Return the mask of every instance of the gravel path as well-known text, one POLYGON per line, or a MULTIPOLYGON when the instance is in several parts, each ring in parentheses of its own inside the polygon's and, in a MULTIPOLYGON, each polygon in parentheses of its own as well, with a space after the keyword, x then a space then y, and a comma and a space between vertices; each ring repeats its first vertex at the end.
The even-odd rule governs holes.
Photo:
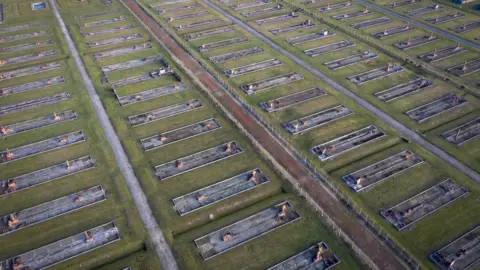
POLYGON ((261 40, 305 69, 313 74, 318 78, 324 81, 337 90, 342 93, 373 114, 387 123, 394 128, 404 136, 410 139, 415 143, 421 146, 470 178, 480 184, 480 175, 476 172, 439 148, 425 140, 418 134, 411 130, 382 111, 334 81, 322 73, 306 63, 291 53, 281 47, 260 33, 207 0, 201 0, 206 4, 248 32, 261 40))
POLYGON ((96 92, 92 82, 87 73, 79 54, 62 18, 59 13, 58 9, 54 0, 49 0, 50 5, 55 16, 66 39, 69 49, 82 78, 83 83, 93 105, 102 128, 107 138, 116 160, 134 201, 144 225, 150 236, 155 250, 161 262, 163 269, 173 270, 178 269, 177 264, 161 230, 148 203, 147 198, 141 187, 119 139, 115 132, 113 127, 99 97, 96 92))

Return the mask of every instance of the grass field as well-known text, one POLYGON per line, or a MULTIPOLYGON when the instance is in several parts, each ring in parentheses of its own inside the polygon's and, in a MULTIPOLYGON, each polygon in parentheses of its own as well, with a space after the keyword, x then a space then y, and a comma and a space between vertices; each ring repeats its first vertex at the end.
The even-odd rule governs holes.
MULTIPOLYGON (((402 141, 397 133, 349 100, 237 26, 233 26, 235 31, 229 33, 196 40, 186 43, 191 53, 205 59, 206 63, 220 75, 225 70, 274 58, 281 60, 283 64, 279 67, 271 68, 230 79, 222 76, 232 87, 238 89, 239 95, 263 117, 285 138, 318 167, 330 173, 344 191, 351 195, 356 204, 378 223, 426 269, 433 269, 433 265, 427 261, 427 255, 468 230, 480 221, 473 213, 478 210, 475 201, 480 190, 472 181, 420 147, 402 141), (405 232, 399 232, 381 217, 378 212, 396 204, 449 177, 459 183, 471 192, 468 196, 424 219, 405 232), (406 149, 410 150, 426 160, 423 164, 391 178, 367 192, 356 193, 352 191, 341 181, 341 176, 362 168, 406 149), (389 135, 378 141, 356 149, 325 162, 316 161, 307 150, 312 146, 326 141, 373 123, 389 135), (280 124, 338 105, 343 104, 355 112, 354 116, 349 116, 322 127, 313 129, 302 134, 293 136, 284 131, 280 124), (258 106, 259 103, 310 88, 315 86, 325 89, 328 95, 272 113, 263 112, 258 106), (244 84, 290 72, 296 72, 304 76, 303 80, 261 91, 253 95, 245 95, 238 87, 244 84), (210 63, 209 57, 250 48, 255 46, 263 48, 265 53, 245 57, 217 64, 210 63), (203 44, 216 42, 240 36, 248 37, 248 41, 202 53, 196 48, 203 44), (442 225, 438 227, 439 220, 450 220, 442 225)), ((266 6, 235 11, 227 6, 249 1, 242 1, 227 4, 215 3, 231 14, 244 21, 286 49, 365 99, 387 112, 410 128, 424 133, 426 138, 452 154, 473 168, 480 168, 476 157, 478 150, 476 139, 459 148, 448 144, 438 136, 442 132, 453 128, 478 116, 478 100, 464 91, 457 89, 442 81, 408 65, 401 66, 406 70, 400 73, 357 86, 344 78, 395 62, 392 58, 342 32, 313 20, 318 25, 312 28, 286 33, 276 36, 267 31, 272 28, 280 28, 300 23, 310 18, 302 14, 297 18, 280 23, 257 25, 254 20, 289 13, 288 8, 280 13, 254 17, 245 19, 239 12, 265 8, 266 6), (419 124, 407 117, 404 112, 438 98, 445 93, 454 93, 468 100, 467 105, 453 110, 419 124), (410 81, 419 76, 433 81, 434 86, 387 104, 374 97, 373 93, 410 81), (329 70, 322 64, 363 50, 370 50, 379 55, 377 59, 333 71, 329 70), (305 55, 302 51, 342 40, 348 40, 354 42, 356 46, 312 58, 305 55), (327 30, 335 32, 335 36, 294 46, 288 44, 285 39, 317 32, 327 30), (463 147, 470 149, 464 152, 463 147)), ((425 46, 430 47, 437 43, 441 46, 451 45, 449 41, 440 40, 433 43, 413 49, 415 54, 420 54, 425 46)), ((386 39, 389 45, 408 38, 407 34, 386 39)), ((157 21, 163 25, 169 27, 163 19, 169 16, 176 16, 176 13, 157 15, 157 21)), ((429 34, 416 29, 411 35, 429 34)), ((206 10, 213 14, 214 10, 204 7, 195 11, 206 10)), ((399 22, 393 22, 389 27, 403 25, 399 22)), ((221 15, 217 14, 218 19, 226 20, 221 15)), ((363 8, 350 8, 348 12, 363 8)), ((196 237, 203 233, 191 233, 196 237)), ((177 35, 177 39, 183 39, 182 35, 177 35)), ((181 246, 183 251, 190 248, 181 246)), ((365 15, 361 20, 369 18, 365 15)))
MULTIPOLYGON (((108 9, 91 6, 79 11, 72 8, 63 8, 61 12, 73 38, 82 54, 83 60, 129 158, 145 192, 154 213, 170 245, 172 245, 180 267, 187 266, 191 269, 228 268, 232 261, 238 258, 259 258, 251 260, 242 260, 243 266, 255 269, 266 268, 315 242, 327 239, 342 259, 339 269, 361 269, 362 267, 345 246, 320 225, 320 221, 313 213, 306 209, 303 202, 292 195, 287 184, 282 181, 249 143, 206 97, 190 82, 169 56, 148 34, 122 6, 115 4, 109 9, 120 8, 122 12, 80 21, 71 19, 73 15, 88 14, 108 9), (108 85, 102 85, 101 74, 102 66, 140 59, 157 54, 164 58, 189 88, 185 91, 123 107, 119 105, 108 85), (301 221, 285 227, 209 261, 203 261, 194 247, 193 236, 224 226, 275 203, 280 199, 290 199, 303 215, 301 221), (254 168, 260 168, 271 181, 267 184, 181 217, 177 215, 173 208, 172 199, 254 168), (212 147, 233 140, 242 148, 243 153, 213 164, 161 181, 155 176, 153 167, 212 147), (88 29, 94 31, 111 28, 123 24, 131 24, 135 26, 127 33, 140 33, 144 38, 134 41, 93 49, 83 45, 91 39, 82 37, 77 24, 112 18, 125 15, 127 21, 88 29), (138 140, 190 124, 213 117, 222 127, 221 129, 147 152, 143 150, 138 140), (126 117, 196 98, 202 104, 203 108, 133 128, 126 121, 126 117), (120 56, 95 60, 93 53, 144 43, 149 41, 153 48, 120 56), (278 251, 260 254, 256 252, 267 245, 274 245, 279 241, 284 241, 285 247, 278 251)), ((116 88, 117 93, 121 96, 132 94, 153 88, 175 83, 174 76, 168 75, 159 78, 116 88)), ((146 73, 163 66, 155 63, 131 69, 108 73, 108 80, 113 81, 146 73)), ((123 266, 129 261, 135 261, 141 267, 144 255, 131 255, 133 256, 113 265, 123 266)), ((119 33, 96 36, 92 40, 101 40, 125 35, 126 31, 119 33)), ((182 20, 178 23, 185 23, 202 20, 207 17, 193 20, 182 20)))
POLYGON ((1 25, 0 29, 13 26, 37 22, 46 22, 45 26, 7 33, 2 33, 2 37, 44 30, 50 31, 49 35, 1 44, 1 48, 45 40, 53 40, 53 45, 16 52, 0 54, 0 59, 9 58, 52 49, 56 51, 56 56, 14 65, 5 65, 0 68, 0 73, 21 68, 58 61, 61 65, 60 69, 6 80, 0 82, 1 88, 63 75, 66 83, 3 97, 0 102, 0 106, 13 104, 66 91, 72 94, 71 100, 35 109, 2 116, 0 120, 0 126, 38 118, 50 114, 67 110, 75 110, 79 116, 77 120, 54 125, 0 139, 0 150, 10 149, 79 130, 83 131, 87 138, 86 142, 1 165, 0 179, 8 179, 61 163, 73 159, 89 155, 97 162, 93 169, 11 194, 0 198, 1 208, 0 215, 4 215, 30 207, 76 192, 95 185, 102 185, 106 191, 107 201, 58 217, 1 237, 0 260, 20 254, 114 220, 120 232, 121 240, 117 242, 57 265, 51 269, 92 269, 137 252, 145 245, 149 246, 144 229, 126 186, 113 157, 81 81, 58 26, 49 8, 33 12, 28 1, 6 1, 4 4, 7 23, 1 25))

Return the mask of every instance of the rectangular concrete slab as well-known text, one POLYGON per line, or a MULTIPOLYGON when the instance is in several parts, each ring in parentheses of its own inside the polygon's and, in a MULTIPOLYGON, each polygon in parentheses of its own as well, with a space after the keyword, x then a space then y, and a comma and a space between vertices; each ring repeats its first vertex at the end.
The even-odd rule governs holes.
POLYGON ((306 35, 299 36, 291 38, 287 38, 287 42, 292 45, 296 45, 301 44, 312 41, 320 40, 326 38, 337 35, 335 34, 337 33, 330 32, 326 30, 320 32, 306 35))
POLYGON ((122 26, 104 29, 99 30, 90 32, 82 32, 81 35, 85 38, 87 38, 101 35, 108 34, 116 33, 124 31, 135 28, 135 26, 131 25, 122 25, 122 26))
POLYGON ((224 40, 212 43, 203 44, 197 47, 198 50, 202 52, 206 52, 220 48, 226 47, 238 44, 239 43, 245 42, 249 39, 246 37, 241 36, 243 37, 238 37, 224 40))
POLYGON ((345 9, 355 7, 356 5, 351 3, 349 0, 348 2, 331 5, 329 4, 326 6, 324 6, 317 8, 317 10, 323 13, 338 10, 345 9))
POLYGON ((170 117, 181 114, 198 109, 203 108, 202 104, 196 100, 191 100, 179 103, 157 109, 152 111, 146 112, 141 114, 128 117, 128 121, 132 127, 145 124, 170 117))
POLYGON ((10 95, 21 93, 29 91, 36 90, 63 83, 65 82, 65 80, 63 76, 59 76, 50 78, 46 79, 43 79, 23 84, 11 86, 3 88, 0 89, 0 97, 4 97, 10 95))
POLYGON ((145 43, 143 44, 139 44, 124 48, 116 49, 108 51, 98 53, 94 54, 94 58, 98 60, 99 59, 107 58, 112 57, 124 55, 131 53, 136 52, 147 50, 152 48, 151 44, 149 43, 145 43))
POLYGON ((269 182, 269 180, 258 168, 240 174, 228 179, 216 183, 185 195, 173 199, 174 209, 178 215, 183 216, 207 206, 212 205, 221 201, 242 193, 269 182))
POLYGON ((211 13, 208 11, 201 11, 199 12, 184 14, 176 16, 172 16, 165 18, 165 21, 168 22, 176 21, 185 19, 198 17, 208 15, 211 13))
POLYGON ((475 119, 446 132, 441 135, 444 139, 451 143, 456 145, 460 145, 476 138, 480 135, 480 117, 475 119))
POLYGON ((126 36, 115 37, 113 38, 107 39, 91 42, 86 43, 86 45, 90 48, 95 48, 110 45, 117 44, 139 39, 143 37, 142 35, 138 33, 134 33, 126 36))
POLYGON ((152 8, 155 8, 160 6, 176 4, 181 3, 190 2, 190 0, 169 0, 171 1, 159 2, 148 5, 152 8))
POLYGON ((307 131, 314 128, 320 127, 332 122, 348 116, 353 114, 353 111, 343 105, 340 105, 333 107, 295 120, 282 124, 282 127, 288 132, 293 135, 302 134, 307 131))
POLYGON ((467 103, 467 100, 459 97, 455 94, 447 94, 442 97, 438 99, 408 111, 404 113, 415 121, 421 123, 433 117, 437 116, 442 113, 452 110, 467 103))
POLYGON ((423 163, 424 160, 409 150, 405 150, 359 170, 348 174, 342 177, 342 180, 351 188, 357 192, 369 190, 376 185, 385 181, 396 175, 400 174, 423 163))
POLYGON ((299 31, 299 30, 311 28, 316 26, 317 25, 309 20, 304 21, 304 22, 292 25, 286 26, 287 27, 269 29, 268 31, 275 35, 280 35, 278 34, 286 33, 294 31, 299 31))
POLYGON ((374 93, 374 96, 385 102, 390 102, 395 100, 420 91, 433 86, 433 82, 421 78, 417 78, 407 83, 395 86, 391 88, 374 93))
POLYGON ((173 27, 175 30, 180 31, 188 30, 188 29, 210 25, 220 24, 222 21, 219 19, 209 19, 211 20, 200 21, 188 24, 177 25, 173 27))
POLYGON ((478 58, 473 60, 465 62, 464 64, 457 65, 447 69, 448 72, 455 75, 460 77, 468 75, 480 71, 480 58, 478 58))
POLYGON ((86 141, 86 138, 83 131, 77 131, 71 133, 65 134, 55 137, 41 141, 18 147, 13 149, 0 152, 0 164, 4 164, 40 154, 46 152, 52 151, 58 149, 72 145, 86 141))
POLYGON ((204 260, 207 260, 264 235, 293 222, 300 219, 300 215, 289 202, 284 202, 271 207, 251 216, 194 240, 194 241, 204 260), (282 211, 282 207, 286 207, 286 211, 282 211), (229 237, 231 238, 225 241, 225 237, 229 237))
POLYGON ((359 85, 376 80, 380 78, 381 78, 395 74, 403 71, 403 68, 399 66, 395 65, 388 65, 388 66, 375 69, 366 72, 351 76, 347 77, 347 79, 351 81, 353 83, 359 85))
POLYGON ((163 96, 181 92, 187 89, 187 86, 182 83, 178 83, 169 85, 156 88, 147 90, 130 95, 124 96, 118 96, 115 91, 115 95, 120 105, 123 106, 129 105, 149 100, 163 96))
POLYGON ((166 8, 161 10, 157 10, 158 15, 159 14, 162 14, 170 12, 175 12, 187 10, 199 8, 202 6, 198 4, 193 4, 191 5, 187 5, 178 7, 166 8))
POLYGON ((23 30, 33 28, 46 26, 48 24, 45 22, 34 22, 36 23, 32 23, 20 25, 4 28, 0 28, 0 32, 1 34, 6 33, 23 30))
POLYGON ((22 44, 8 47, 0 48, 0 53, 8 53, 20 51, 27 50, 35 48, 39 48, 45 46, 52 45, 54 41, 50 40, 43 40, 45 41, 31 42, 22 44))
POLYGON ((69 100, 71 99, 71 94, 66 92, 56 94, 52 96, 48 96, 30 100, 24 101, 16 104, 12 104, 3 106, 0 106, 0 116, 2 116, 23 111, 28 110, 35 109, 41 107, 50 105, 69 100))
POLYGON ((0 180, 0 197, 9 194, 23 190, 43 184, 65 177, 86 171, 95 167, 95 161, 91 156, 87 156, 76 159, 70 160, 53 166, 18 176, 13 177, 7 180, 0 180), (15 187, 13 184, 10 188, 8 183, 15 183, 15 187))
POLYGON ((460 45, 445 47, 438 50, 436 48, 433 52, 429 52, 418 56, 418 58, 419 58, 424 61, 429 63, 439 61, 458 54, 466 51, 467 50, 463 47, 458 46, 460 45))
POLYGON ((304 51, 305 54, 311 57, 315 57, 321 55, 331 52, 337 51, 343 49, 352 47, 356 46, 356 44, 352 42, 345 40, 325 45, 310 49, 304 51))
POLYGON ((0 62, 0 68, 1 66, 17 64, 31 61, 40 60, 43 58, 48 57, 55 56, 56 54, 55 50, 47 50, 49 51, 45 51, 38 53, 34 53, 11 58, 1 59, 0 62))
POLYGON ((270 113, 280 110, 314 99, 327 95, 327 92, 319 88, 312 88, 291 94, 264 102, 260 103, 259 106, 264 110, 270 113))
POLYGON ((284 7, 280 5, 276 5, 278 6, 261 9, 254 10, 246 12, 242 12, 241 15, 248 18, 249 17, 263 15, 276 12, 283 10, 284 10, 284 7))
POLYGON ((372 125, 342 136, 311 148, 310 151, 315 155, 322 161, 325 161, 347 152, 375 141, 387 135, 386 133, 380 130, 376 127, 372 125))
POLYGON ((381 39, 385 38, 399 34, 405 33, 411 31, 415 29, 414 27, 410 27, 408 24, 405 26, 403 26, 386 29, 383 31, 372 33, 371 35, 376 38, 381 39))
POLYGON ((357 29, 363 29, 379 25, 388 23, 392 21, 392 19, 387 17, 379 17, 381 18, 372 19, 360 22, 354 23, 349 26, 351 26, 357 29))
POLYGON ((259 0, 261 1, 256 1, 243 3, 232 5, 229 7, 234 10, 238 10, 255 7, 266 5, 272 2, 268 0, 259 0))
POLYGON ((258 20, 255 21, 256 24, 261 25, 273 23, 278 23, 289 20, 299 17, 300 16, 293 12, 291 12, 289 13, 284 15, 276 16, 258 20))
POLYGON ((443 9, 443 8, 444 7, 437 4, 433 4, 435 5, 420 8, 418 9, 408 11, 404 12, 410 16, 418 16, 432 12, 436 12, 443 9))
POLYGON ((190 41, 192 41, 200 39, 214 36, 232 32, 234 31, 233 27, 228 26, 230 27, 224 27, 206 30, 188 34, 184 35, 185 40, 190 41))
POLYGON ((454 12, 456 13, 451 13, 440 16, 437 15, 436 17, 426 19, 427 22, 434 24, 438 24, 449 21, 464 17, 465 15, 466 14, 462 13, 454 12))
POLYGON ((114 222, 111 222, 91 229, 36 249, 17 256, 12 257, 4 261, 0 262, 0 266, 5 270, 12 270, 17 269, 20 264, 24 266, 20 269, 43 269, 73 258, 119 240, 120 240, 119 232, 114 222), (90 235, 92 240, 87 241, 86 234, 90 235))
POLYGON ((0 138, 4 138, 10 136, 16 135, 24 132, 31 131, 44 127, 75 120, 78 118, 78 114, 73 110, 50 114, 36 119, 19 122, 3 126, 0 126, 0 138))
POLYGON ((243 152, 243 151, 234 141, 230 141, 230 142, 187 156, 156 166, 155 167, 155 171, 157 176, 160 180, 164 180, 174 176, 182 174, 187 172, 222 160, 234 156, 243 152))
POLYGON ((334 70, 341 69, 341 68, 360 63, 366 62, 366 61, 378 58, 378 55, 377 55, 370 51, 366 51, 362 52, 349 55, 346 57, 329 62, 323 64, 329 68, 329 69, 334 70))
POLYGON ((211 57, 209 59, 215 64, 233 60, 249 56, 256 55, 264 52, 264 49, 259 47, 254 47, 246 49, 245 49, 233 52, 211 57))
POLYGON ((480 226, 476 227, 440 249, 432 253, 429 258, 439 269, 444 270, 452 269, 451 266, 456 270, 473 269, 475 268, 470 268, 480 261, 480 226))
POLYGON ((170 75, 174 73, 173 69, 172 68, 167 66, 167 67, 157 69, 147 73, 140 75, 132 77, 130 77, 118 80, 119 81, 109 82, 111 88, 113 88, 120 87, 138 83, 149 80, 161 78, 159 77, 163 76, 170 75))
POLYGON ((48 35, 51 33, 47 30, 44 30, 35 32, 28 33, 15 35, 11 36, 1 37, 0 40, 0 44, 1 44, 14 41, 22 40, 39 37, 42 36, 48 35))
POLYGON ((304 77, 296 72, 291 72, 293 73, 289 73, 269 78, 250 83, 240 86, 240 89, 249 95, 254 94, 260 91, 283 85, 295 82, 304 79, 304 77))
POLYGON ((299 270, 303 269, 322 270, 327 270, 332 268, 341 262, 337 257, 328 247, 325 242, 321 242, 317 244, 269 268, 266 270, 299 270), (317 256, 319 252, 321 252, 322 259, 317 261, 317 256))
POLYGON ((454 183, 451 179, 448 179, 392 207, 381 212, 380 214, 398 230, 401 231, 407 228, 413 224, 454 202, 469 193, 466 189, 454 183))
POLYGON ((221 124, 218 124, 216 120, 212 118, 189 125, 185 126, 172 130, 167 131, 147 138, 141 139, 140 142, 144 150, 147 151, 153 150, 170 144, 178 142, 195 137, 221 128, 221 124))
POLYGON ((267 60, 239 67, 225 70, 224 72, 227 77, 232 78, 247 74, 254 72, 256 72, 270 68, 278 67, 279 66, 283 65, 283 64, 280 60, 276 59, 270 59, 268 60, 267 60))
POLYGON ((78 28, 83 29, 91 27, 103 26, 106 25, 120 22, 128 20, 125 18, 127 17, 121 16, 110 19, 108 19, 96 21, 80 24, 78 24, 78 28))
POLYGON ((163 58, 159 56, 150 56, 141 59, 137 59, 125 62, 109 65, 101 67, 102 71, 106 73, 111 72, 129 69, 153 63, 162 62, 163 58))
POLYGON ((116 9, 118 10, 109 10, 109 11, 93 13, 85 15, 73 16, 73 19, 76 20, 82 20, 97 17, 108 15, 115 14, 120 12, 120 9, 116 9))
POLYGON ((450 28, 450 30, 451 30, 457 33, 463 33, 475 30, 480 28, 480 21, 473 21, 475 22, 471 22, 460 25, 450 28))
POLYGON ((394 2, 390 4, 386 4, 385 6, 393 9, 399 7, 415 4, 421 2, 421 0, 409 0, 397 1, 395 0, 394 2))
POLYGON ((98 185, 66 196, 38 205, 12 213, 0 217, 0 236, 17 231, 54 218, 73 212, 100 202, 106 200, 106 196, 105 191, 101 185, 98 185), (12 222, 12 218, 19 220, 14 223, 12 222))
POLYGON ((332 18, 336 19, 337 20, 342 21, 355 18, 370 15, 374 13, 372 12, 367 9, 364 10, 356 11, 354 12, 346 13, 332 16, 332 18))
POLYGON ((426 35, 414 37, 407 40, 398 42, 393 44, 393 46, 397 48, 402 50, 406 50, 430 43, 439 39, 439 38, 435 36, 432 34, 428 35, 426 35))

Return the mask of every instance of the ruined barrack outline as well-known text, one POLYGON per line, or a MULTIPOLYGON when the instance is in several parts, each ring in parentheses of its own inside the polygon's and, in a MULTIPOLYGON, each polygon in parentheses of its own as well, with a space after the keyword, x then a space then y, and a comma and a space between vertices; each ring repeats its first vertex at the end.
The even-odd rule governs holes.
POLYGON ((26 252, 19 255, 13 256, 5 260, 0 262, 0 266, 1 266, 8 261, 11 260, 13 261, 14 259, 25 255, 29 253, 32 253, 38 250, 54 245, 71 238, 80 234, 85 234, 86 232, 110 225, 112 225, 115 231, 116 231, 117 239, 108 242, 95 247, 86 251, 84 251, 75 255, 50 264, 44 268, 42 269, 48 268, 66 261, 70 260, 87 253, 118 241, 121 240, 120 233, 117 226, 116 227, 115 221, 111 221, 111 222, 106 223, 96 227, 90 229, 70 236, 54 242, 48 244, 32 250, 26 252))
MULTIPOLYGON (((327 244, 323 241, 320 242, 303 250, 296 254, 291 256, 284 260, 266 269, 267 270, 275 270, 275 268, 280 266, 284 263, 291 260, 296 257, 299 256, 313 248, 317 246, 323 247, 325 252, 326 251, 330 251, 330 249, 327 244)), ((340 263, 342 261, 334 254, 328 258, 334 257, 337 262, 331 265, 326 268, 322 268, 321 270, 328 270, 334 267, 340 263)), ((308 267, 314 265, 315 263, 316 262, 312 262, 308 267)), ((302 267, 301 269, 306 269, 302 267)), ((298 270, 300 269, 296 269, 294 270, 298 270)))
POLYGON ((53 139, 59 139, 63 137, 69 136, 73 134, 79 134, 83 137, 81 139, 75 142, 66 144, 62 146, 58 146, 54 148, 38 152, 34 154, 29 155, 14 159, 0 162, 0 165, 2 165, 20 160, 26 158, 28 158, 36 156, 45 153, 57 150, 73 145, 87 141, 87 139, 83 131, 79 130, 74 132, 69 133, 54 137, 46 139, 41 141, 35 142, 25 145, 10 149, 8 151, 4 151, 0 152, 0 154, 6 153, 21 148, 29 147, 33 145, 39 144, 53 139))
MULTIPOLYGON (((452 241, 448 243, 441 248, 431 253, 428 257, 432 263, 434 263, 436 266, 441 268, 441 267, 433 258, 434 255, 443 250, 454 244, 463 238, 480 228, 480 225, 477 225, 472 229, 465 233, 461 235, 452 241)), ((464 268, 461 270, 466 270, 480 261, 480 257, 477 258, 477 259, 468 265, 464 268)), ((449 269, 444 269, 447 270, 449 269)))
POLYGON ((162 147, 186 140, 202 135, 215 131, 222 128, 222 127, 217 121, 215 118, 209 118, 207 119, 198 121, 194 123, 185 126, 181 126, 181 127, 169 130, 141 139, 140 138, 140 142, 142 145, 143 150, 148 152, 162 147), (195 126, 199 124, 208 121, 213 121, 217 123, 218 127, 216 127, 212 128, 207 131, 203 132, 174 141, 169 143, 165 143, 161 145, 148 149, 147 150, 143 144, 143 141, 168 133, 195 126))
POLYGON ((191 171, 210 165, 235 156, 244 152, 237 144, 236 148, 237 152, 232 154, 210 162, 205 163, 199 166, 193 167, 190 169, 185 170, 172 175, 168 176, 162 178, 158 175, 157 168, 165 165, 175 161, 183 159, 183 158, 199 154, 209 151, 210 151, 221 146, 225 146, 229 144, 227 143, 232 143, 236 145, 236 141, 229 141, 226 143, 221 144, 210 148, 188 155, 172 160, 166 162, 158 165, 154 166, 155 174, 161 181, 184 174, 191 171))
MULTIPOLYGON (((296 211, 294 212, 297 213, 298 217, 272 229, 249 239, 240 243, 215 254, 215 255, 205 258, 202 256, 203 259, 206 260, 213 258, 226 252, 230 250, 238 247, 247 243, 263 236, 267 234, 283 227, 301 219, 301 215, 296 211)), ((291 203, 287 201, 284 201, 280 203, 264 209, 260 211, 255 214, 249 216, 230 224, 223 227, 207 234, 194 240, 194 242, 198 248, 197 240, 198 240, 211 234, 216 233, 222 230, 226 227, 230 227, 231 226, 239 223, 246 219, 253 217, 263 212, 272 208, 281 206, 282 205, 288 205, 290 209, 294 209, 291 203)))
POLYGON ((331 159, 337 156, 351 151, 358 148, 374 142, 388 135, 387 134, 387 133, 379 129, 374 125, 371 125, 364 128, 359 129, 341 136, 335 138, 320 144, 311 147, 309 151, 314 155, 321 161, 326 161, 331 159), (334 141, 358 132, 364 130, 371 129, 369 128, 373 128, 377 130, 382 134, 376 138, 365 143, 360 144, 350 148, 337 154, 331 155, 325 158, 323 158, 314 151, 314 148, 327 144, 332 141, 334 141))
POLYGON ((148 123, 164 119, 177 115, 203 108, 203 104, 202 104, 196 99, 192 99, 194 100, 189 100, 162 107, 152 110, 127 117, 128 122, 129 122, 132 127, 136 127, 141 125, 148 124, 148 123), (176 106, 178 106, 185 103, 195 102, 195 101, 199 103, 199 106, 189 110, 170 115, 160 118, 156 118, 156 119, 141 123, 142 124, 132 124, 131 119, 135 117, 137 117, 151 113, 160 109, 176 106))
POLYGON ((480 117, 478 117, 476 118, 458 126, 442 133, 441 136, 448 142, 458 146, 468 142, 480 136, 480 133, 470 138, 459 143, 450 142, 444 135, 448 133, 456 130, 460 130, 463 127, 473 122, 478 122, 480 121, 480 117))
POLYGON ((48 116, 54 116, 55 118, 55 114, 47 115, 37 118, 29 120, 22 121, 0 126, 1 129, 1 127, 5 128, 8 132, 6 134, 0 133, 0 138, 3 138, 20 134, 27 132, 34 131, 34 130, 63 123, 73 121, 78 119, 78 113, 74 110, 68 110, 60 112, 57 114, 59 115, 67 113, 71 113, 75 116, 66 120, 58 121, 45 125, 37 127, 33 129, 24 130, 19 132, 16 132, 12 134, 9 129, 13 127, 12 126, 21 124, 25 124, 31 122, 38 121, 48 116))
POLYGON ((433 214, 446 207, 467 195, 470 193, 467 189, 459 185, 458 184, 459 189, 464 191, 465 193, 451 201, 437 208, 409 223, 400 228, 397 227, 393 224, 389 222, 387 216, 384 215, 385 212, 398 206, 406 202, 415 197, 417 197, 434 188, 448 181, 455 183, 451 178, 448 178, 436 184, 410 197, 380 212, 380 215, 399 231, 403 231, 405 229, 410 227, 425 218, 433 214))
POLYGON ((460 99, 458 100, 463 100, 463 102, 459 102, 458 104, 447 109, 434 114, 429 116, 428 117, 417 120, 412 118, 409 114, 410 113, 423 107, 426 107, 434 103, 441 101, 441 100, 446 98, 455 96, 459 97, 455 94, 448 93, 430 102, 418 106, 405 112, 404 114, 409 117, 416 122, 421 123, 439 115, 452 110, 463 106, 467 104, 469 102, 465 99, 458 98, 460 99))
POLYGON ((228 178, 211 184, 196 190, 177 197, 172 199, 172 201, 174 204, 173 208, 177 213, 180 216, 184 216, 206 207, 228 199, 235 196, 251 190, 257 187, 259 187, 270 182, 270 179, 258 168, 254 168, 256 169, 248 170, 246 171, 228 178), (266 180, 263 182, 259 184, 255 184, 255 186, 249 188, 223 198, 215 201, 211 203, 203 205, 202 206, 186 212, 182 213, 178 213, 178 212, 175 208, 175 200, 177 200, 183 197, 194 194, 211 187, 228 181, 240 176, 244 174, 252 172, 253 171, 259 171, 259 174, 263 175, 263 176, 266 180))
POLYGON ((266 111, 270 113, 274 112, 302 103, 318 98, 328 95, 328 93, 324 90, 318 87, 314 87, 307 89, 297 92, 283 96, 263 102, 260 103, 259 106, 266 111), (296 102, 280 108, 271 109, 268 105, 270 102, 283 98, 287 98, 304 93, 310 91, 314 91, 312 90, 317 90, 321 93, 319 95, 303 100, 296 102))
POLYGON ((409 170, 424 163, 425 161, 423 158, 414 153, 409 150, 403 150, 401 151, 396 153, 388 156, 372 164, 368 165, 353 172, 347 174, 341 177, 343 181, 346 184, 356 192, 367 191, 373 188, 374 186, 384 182, 390 178, 409 170), (399 171, 386 177, 371 184, 366 186, 362 186, 362 188, 356 189, 349 185, 347 182, 348 181, 350 176, 356 174, 361 171, 362 171, 371 167, 374 167, 388 159, 403 153, 410 153, 414 155, 419 159, 421 160, 421 162, 414 164, 416 165, 411 166, 406 169, 399 171))
MULTIPOLYGON (((73 172, 68 173, 58 177, 52 178, 48 180, 41 182, 37 184, 31 185, 25 188, 15 190, 15 191, 8 193, 0 193, 0 197, 7 196, 11 194, 15 193, 35 187, 44 184, 49 183, 53 181, 67 177, 90 170, 96 168, 96 161, 89 155, 69 160, 69 162, 73 162, 77 160, 81 160, 86 159, 91 162, 92 165, 84 169, 73 172)), ((36 174, 37 173, 43 171, 48 170, 65 163, 57 163, 55 165, 37 170, 35 171, 29 172, 22 175, 12 177, 4 182, 8 183, 9 180, 13 179, 17 179, 23 176, 36 174)))
POLYGON ((78 194, 86 190, 90 190, 95 188, 99 188, 103 195, 101 199, 97 201, 87 204, 77 208, 71 209, 58 215, 52 216, 42 220, 34 222, 6 232, 0 232, 0 237, 6 235, 10 234, 35 225, 40 224, 53 219, 75 212, 80 210, 86 208, 93 206, 107 200, 106 191, 102 185, 97 185, 82 189, 78 191, 68 194, 64 196, 58 197, 49 201, 26 208, 1 216, 0 215, 0 220, 14 214, 18 214, 18 212, 30 210, 39 207, 67 198, 70 196, 78 194))

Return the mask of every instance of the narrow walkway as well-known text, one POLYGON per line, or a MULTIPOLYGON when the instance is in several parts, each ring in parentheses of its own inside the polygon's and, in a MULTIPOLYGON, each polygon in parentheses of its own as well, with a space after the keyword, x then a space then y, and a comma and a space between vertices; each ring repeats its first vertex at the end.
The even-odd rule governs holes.
POLYGON ((402 124, 374 106, 334 81, 322 73, 294 55, 281 47, 257 31, 217 6, 208 0, 201 0, 210 7, 229 19, 234 23, 264 42, 302 67, 313 74, 318 78, 324 81, 328 84, 354 101, 365 109, 384 121, 403 135, 449 164, 476 182, 480 184, 480 175, 468 167, 436 146, 423 139, 420 135, 412 131, 402 124))
POLYGON ((143 223, 149 234, 155 251, 161 262, 163 270, 175 270, 179 268, 161 230, 148 203, 147 198, 141 187, 118 137, 115 132, 113 127, 99 97, 96 92, 92 82, 88 75, 74 43, 60 14, 56 5, 55 0, 49 0, 50 5, 64 35, 71 54, 80 73, 83 83, 92 103, 102 128, 113 151, 117 163, 128 187, 143 223))
POLYGON ((477 49, 480 49, 480 45, 474 43, 467 40, 461 38, 457 36, 443 31, 431 26, 417 21, 401 15, 397 13, 380 7, 374 4, 372 4, 362 0, 354 0, 357 2, 368 7, 389 15, 416 25, 438 34, 449 38, 458 42, 460 42, 477 49))
POLYGON ((325 214, 334 219, 336 223, 371 261, 380 269, 398 270, 406 268, 400 263, 397 258, 390 249, 384 246, 374 233, 364 227, 355 217, 348 213, 342 203, 335 198, 311 176, 307 170, 298 162, 259 124, 253 119, 251 115, 246 113, 240 105, 229 95, 224 92, 225 91, 213 77, 187 52, 152 18, 133 0, 121 0, 128 8, 143 24, 150 32, 164 47, 169 52, 173 58, 178 60, 187 71, 195 76, 198 81, 216 97, 218 101, 263 147, 271 156, 297 180, 297 184, 324 210, 325 214))

